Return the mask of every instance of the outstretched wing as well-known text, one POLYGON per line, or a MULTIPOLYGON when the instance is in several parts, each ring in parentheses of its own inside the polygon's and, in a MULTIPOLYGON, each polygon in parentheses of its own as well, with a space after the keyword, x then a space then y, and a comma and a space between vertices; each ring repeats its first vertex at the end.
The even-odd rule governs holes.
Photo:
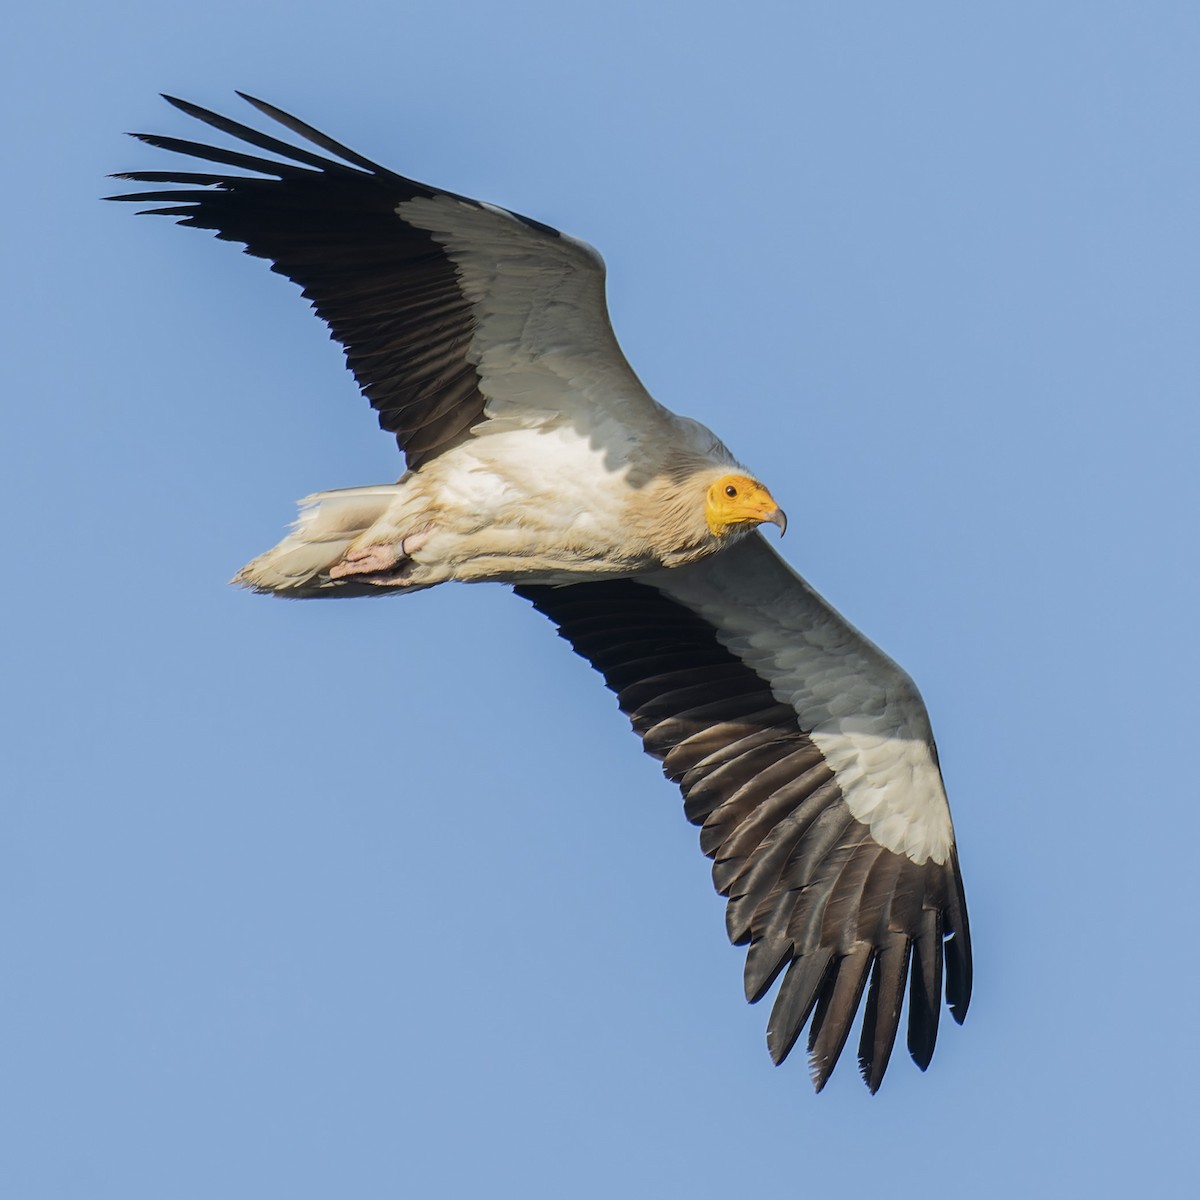
POLYGON ((858 1057, 863 1076, 873 1093, 882 1081, 897 1031, 907 981, 909 1051, 922 1070, 930 1063, 936 1038, 945 964, 945 997, 956 1022, 964 1019, 972 987, 969 927, 951 822, 926 711, 909 677, 822 601, 757 534, 703 562, 630 580, 519 589, 603 675, 650 752, 683 791, 686 816, 701 828, 701 848, 713 861, 714 885, 728 898, 727 929, 734 944, 748 944, 744 989, 750 1002, 761 998, 785 969, 768 1025, 768 1047, 776 1063, 785 1059, 811 1015, 808 1044, 813 1082, 823 1088, 842 1050, 869 980, 858 1057))
POLYGON ((603 262, 592 248, 533 220, 404 178, 368 160, 269 104, 244 96, 248 102, 327 154, 296 146, 181 100, 166 98, 189 116, 286 161, 159 135, 133 135, 154 146, 247 172, 137 171, 116 176, 133 181, 177 186, 110 198, 155 204, 144 212, 179 217, 179 223, 209 229, 273 263, 273 269, 299 284, 346 353, 347 362, 386 430, 393 432, 413 470, 488 419, 529 425, 566 418, 587 432, 600 422, 615 421, 624 429, 653 431, 671 418, 644 391, 616 343, 606 311, 603 262))

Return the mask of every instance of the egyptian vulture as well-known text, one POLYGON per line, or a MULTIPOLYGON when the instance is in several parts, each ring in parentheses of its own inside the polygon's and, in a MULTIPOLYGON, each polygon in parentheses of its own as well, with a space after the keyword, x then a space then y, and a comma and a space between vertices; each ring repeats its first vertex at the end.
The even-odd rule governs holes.
POLYGON ((810 589, 756 531, 763 522, 785 529, 785 516, 770 493, 707 428, 664 409, 647 394, 618 347, 606 311, 603 262, 592 248, 534 220, 396 175, 269 104, 243 97, 322 154, 172 98, 182 112, 273 157, 162 136, 134 134, 150 145, 217 165, 217 171, 141 170, 118 178, 168 187, 119 196, 237 243, 298 284, 342 347, 356 380, 405 455, 407 469, 397 482, 308 496, 291 533, 235 577, 254 591, 299 598, 411 592, 451 580, 511 583, 602 676, 649 752, 678 786, 727 906, 727 934, 746 951, 745 995, 757 1002, 781 975, 766 1040, 774 1062, 782 1062, 807 1024, 811 1075, 820 1091, 843 1049, 865 988, 858 1065, 872 1093, 883 1080, 908 992, 907 1045, 922 1070, 933 1054, 943 987, 951 1015, 961 1023, 972 991, 969 928, 953 830, 926 708, 909 677, 810 589))

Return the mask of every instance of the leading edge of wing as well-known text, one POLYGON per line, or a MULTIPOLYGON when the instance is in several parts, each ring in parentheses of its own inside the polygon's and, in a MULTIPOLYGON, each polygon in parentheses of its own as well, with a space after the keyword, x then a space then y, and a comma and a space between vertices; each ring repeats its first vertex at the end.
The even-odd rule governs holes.
MULTIPOLYGON (((759 539, 753 538, 702 563, 633 580, 516 589, 557 624, 560 634, 600 671, 649 752, 683 791, 686 817, 701 828, 701 848, 713 861, 714 885, 727 899, 727 930, 734 944, 746 944, 745 993, 751 1002, 761 999, 782 974, 768 1025, 768 1047, 775 1062, 783 1062, 807 1024, 811 1074, 819 1091, 834 1069, 860 1006, 864 1012, 857 1060, 872 1093, 882 1083, 908 992, 907 1048, 923 1070, 933 1055, 943 986, 953 1017, 961 1023, 970 1000, 971 962, 966 907, 953 841, 940 860, 885 846, 849 803, 864 754, 837 747, 798 711, 783 676, 786 651, 776 647, 772 671, 750 649, 778 639, 781 646, 803 644, 806 623, 827 640, 835 623, 842 639, 823 652, 846 670, 865 669, 885 690, 912 688, 903 673, 838 617, 759 539), (725 589, 734 582, 748 603, 731 617, 725 589)), ((842 742, 871 739, 843 720, 842 742)), ((922 803, 945 806, 939 776, 936 795, 922 803)))

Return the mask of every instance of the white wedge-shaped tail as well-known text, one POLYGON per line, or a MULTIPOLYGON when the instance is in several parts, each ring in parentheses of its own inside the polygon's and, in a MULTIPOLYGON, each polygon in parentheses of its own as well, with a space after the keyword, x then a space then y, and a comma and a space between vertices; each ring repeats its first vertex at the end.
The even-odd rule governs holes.
POLYGON ((337 592, 344 594, 349 582, 329 578, 329 570, 342 561, 355 542, 382 520, 395 503, 401 492, 399 484, 369 486, 316 493, 300 500, 300 511, 290 533, 273 548, 254 559, 238 572, 232 581, 256 591, 296 598, 305 598, 337 592))

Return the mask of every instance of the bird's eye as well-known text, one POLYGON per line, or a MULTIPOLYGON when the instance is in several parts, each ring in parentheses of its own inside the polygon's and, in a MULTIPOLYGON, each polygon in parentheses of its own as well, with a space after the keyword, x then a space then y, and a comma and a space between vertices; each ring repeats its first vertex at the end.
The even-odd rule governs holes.
POLYGON ((724 490, 727 497, 734 498, 738 495, 737 488, 732 485, 727 485, 724 490))

